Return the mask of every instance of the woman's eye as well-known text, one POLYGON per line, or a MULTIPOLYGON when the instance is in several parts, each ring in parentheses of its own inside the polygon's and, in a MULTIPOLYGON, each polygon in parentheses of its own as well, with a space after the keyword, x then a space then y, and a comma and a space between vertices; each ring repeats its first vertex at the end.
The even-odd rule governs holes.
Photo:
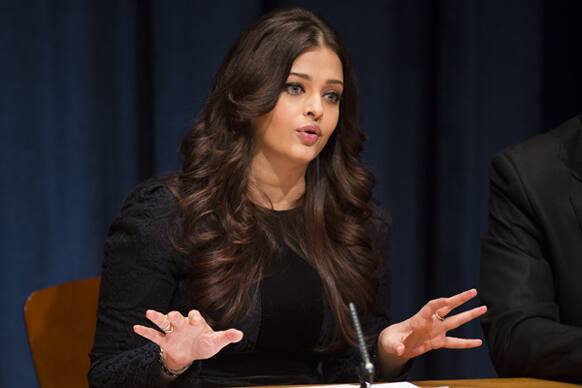
POLYGON ((325 98, 330 102, 334 103, 338 103, 340 99, 340 95, 338 93, 334 92, 330 92, 325 95, 325 98))
POLYGON ((301 84, 295 83, 289 83, 285 85, 285 91, 290 94, 293 95, 298 95, 305 91, 301 84))

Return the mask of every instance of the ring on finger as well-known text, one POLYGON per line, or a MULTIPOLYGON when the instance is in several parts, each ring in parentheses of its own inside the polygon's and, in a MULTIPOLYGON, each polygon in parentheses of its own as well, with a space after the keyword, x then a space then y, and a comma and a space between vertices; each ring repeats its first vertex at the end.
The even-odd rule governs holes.
POLYGON ((433 315, 438 321, 443 322, 445 321, 445 317, 443 317, 437 312, 439 311, 435 311, 433 315))
POLYGON ((164 316, 167 322, 168 323, 166 327, 162 329, 166 334, 172 333, 174 329, 173 325, 172 324, 169 320, 166 314, 165 316, 164 316))

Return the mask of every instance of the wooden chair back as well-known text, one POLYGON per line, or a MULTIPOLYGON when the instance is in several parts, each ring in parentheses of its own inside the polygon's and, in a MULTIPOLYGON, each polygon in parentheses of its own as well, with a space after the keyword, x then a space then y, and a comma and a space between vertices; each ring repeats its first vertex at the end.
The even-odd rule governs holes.
POLYGON ((41 388, 81 388, 88 387, 87 374, 90 366, 89 353, 94 339, 100 278, 96 277, 89 279, 74 281, 35 291, 28 298, 24 307, 24 312, 28 339, 34 362, 36 372, 41 388))

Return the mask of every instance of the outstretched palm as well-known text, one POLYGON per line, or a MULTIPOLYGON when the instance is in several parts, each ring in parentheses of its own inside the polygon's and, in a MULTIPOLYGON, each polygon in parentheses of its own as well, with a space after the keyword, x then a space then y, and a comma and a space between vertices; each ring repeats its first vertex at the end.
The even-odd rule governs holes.
POLYGON ((197 360, 208 359, 216 354, 228 344, 240 341, 243 335, 241 331, 233 329, 222 331, 214 331, 203 318, 197 310, 190 311, 187 318, 175 310, 166 315, 153 310, 146 311, 146 317, 160 328, 165 334, 154 329, 139 325, 134 326, 135 332, 160 346, 165 351, 167 365, 173 369, 179 369, 197 360))
POLYGON ((457 349, 472 348, 482 345, 481 339, 466 339, 447 336, 447 332, 456 328, 484 314, 487 310, 484 305, 443 319, 452 311, 477 295, 477 291, 472 289, 448 298, 441 298, 432 300, 422 307, 415 315, 404 321, 390 326, 381 332, 379 340, 386 352, 405 359, 410 359, 434 349, 444 348, 457 349))

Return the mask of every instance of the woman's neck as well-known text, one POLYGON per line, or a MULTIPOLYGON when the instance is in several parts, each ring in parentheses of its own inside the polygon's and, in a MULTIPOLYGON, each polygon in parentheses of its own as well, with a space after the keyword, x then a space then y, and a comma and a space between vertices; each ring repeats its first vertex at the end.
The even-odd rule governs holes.
POLYGON ((249 177, 250 183, 249 187, 252 200, 259 205, 276 210, 286 210, 295 207, 297 200, 301 198, 305 191, 305 173, 308 165, 298 164, 292 164, 287 161, 274 158, 270 158, 260 152, 252 159, 249 177))

